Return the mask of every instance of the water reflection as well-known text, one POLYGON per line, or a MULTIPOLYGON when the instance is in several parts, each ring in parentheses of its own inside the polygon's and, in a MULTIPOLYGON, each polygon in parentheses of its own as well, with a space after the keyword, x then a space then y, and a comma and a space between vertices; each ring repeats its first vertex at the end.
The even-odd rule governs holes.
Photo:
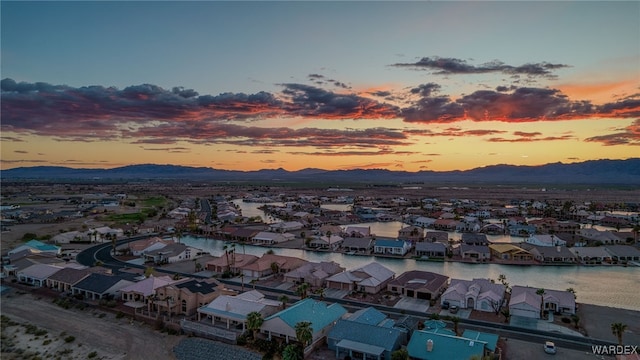
MULTIPOLYGON (((334 261, 349 269, 356 268, 374 260, 398 274, 411 270, 430 271, 461 279, 486 278, 496 279, 501 274, 506 274, 509 284, 560 290, 564 290, 570 287, 576 290, 579 302, 636 310, 640 311, 640 299, 636 292, 640 271, 638 267, 537 266, 526 266, 491 264, 469 264, 453 262, 425 262, 421 261, 383 258, 368 256, 353 256, 336 253, 315 252, 296 249, 273 248, 274 254, 297 257, 310 261, 334 261)), ((216 240, 186 236, 180 242, 205 250, 215 256, 223 256, 225 242, 216 240)), ((263 247, 236 244, 236 252, 261 256, 270 249, 263 247)))

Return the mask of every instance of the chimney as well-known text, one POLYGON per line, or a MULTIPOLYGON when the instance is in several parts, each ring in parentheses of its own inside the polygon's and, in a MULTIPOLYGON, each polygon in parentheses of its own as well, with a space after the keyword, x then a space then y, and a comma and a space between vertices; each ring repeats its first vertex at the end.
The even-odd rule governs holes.
POLYGON ((559 254, 561 251, 561 247, 560 246, 556 246, 556 249, 559 254))
POLYGON ((432 339, 428 339, 427 342, 426 347, 427 345, 427 352, 431 352, 433 349, 433 341, 432 339))

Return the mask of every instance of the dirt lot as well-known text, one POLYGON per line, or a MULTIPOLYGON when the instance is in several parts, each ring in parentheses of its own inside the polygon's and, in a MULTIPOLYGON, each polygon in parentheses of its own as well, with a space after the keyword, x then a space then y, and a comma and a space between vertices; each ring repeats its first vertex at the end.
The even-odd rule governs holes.
POLYGON ((13 349, 11 353, 2 353, 2 359, 31 358, 24 356, 28 353, 34 354, 38 352, 43 359, 49 354, 67 359, 87 359, 94 352, 93 358, 100 359, 175 359, 172 349, 185 337, 169 335, 155 331, 148 326, 124 317, 117 319, 114 314, 92 309, 63 309, 46 298, 39 299, 30 294, 12 289, 2 296, 2 315, 22 325, 2 326, 3 350, 5 350, 5 338, 11 341, 13 349), (40 335, 26 333, 25 323, 34 325, 41 331, 40 335), (68 342, 64 340, 70 336, 76 338, 68 342))

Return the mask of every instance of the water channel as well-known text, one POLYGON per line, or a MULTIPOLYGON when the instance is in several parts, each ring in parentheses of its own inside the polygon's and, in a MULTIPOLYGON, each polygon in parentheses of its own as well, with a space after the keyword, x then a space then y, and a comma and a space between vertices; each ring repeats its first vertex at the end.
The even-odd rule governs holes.
MULTIPOLYGON (((487 278, 496 279, 501 274, 506 275, 509 284, 559 290, 570 288, 576 289, 578 302, 635 310, 640 311, 640 297, 637 292, 640 284, 640 267, 604 266, 531 266, 488 264, 469 264, 454 262, 432 262, 363 256, 346 255, 339 253, 318 252, 295 249, 273 248, 275 254, 298 257, 310 261, 335 261, 347 269, 352 269, 376 261, 398 274, 411 270, 420 270, 433 272, 460 279, 487 278)), ((224 241, 192 237, 183 237, 182 242, 209 252, 215 256, 223 256, 224 241)), ((384 223, 371 223, 372 232, 380 236, 395 237, 402 223, 398 222, 386 222, 384 223)), ((265 218, 264 213, 256 208, 262 204, 246 203, 237 202, 245 216, 261 216, 265 218)), ((263 255, 268 249, 264 247, 248 245, 244 246, 236 245, 236 251, 259 256, 263 255)), ((513 240, 507 236, 503 240, 507 242, 513 240)))

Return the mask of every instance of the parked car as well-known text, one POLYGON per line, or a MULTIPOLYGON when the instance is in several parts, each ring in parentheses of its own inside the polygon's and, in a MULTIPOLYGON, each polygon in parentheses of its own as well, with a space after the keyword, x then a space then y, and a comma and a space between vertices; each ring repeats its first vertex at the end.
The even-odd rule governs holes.
POLYGON ((449 311, 450 313, 455 314, 458 312, 459 308, 460 307, 456 305, 452 305, 451 307, 450 305, 449 311))
POLYGON ((441 306, 441 308, 445 310, 449 309, 450 305, 450 304, 448 301, 444 301, 441 306))
POLYGON ((555 346, 554 342, 548 341, 546 341, 544 345, 544 349, 545 353, 550 354, 556 354, 557 350, 555 346))

